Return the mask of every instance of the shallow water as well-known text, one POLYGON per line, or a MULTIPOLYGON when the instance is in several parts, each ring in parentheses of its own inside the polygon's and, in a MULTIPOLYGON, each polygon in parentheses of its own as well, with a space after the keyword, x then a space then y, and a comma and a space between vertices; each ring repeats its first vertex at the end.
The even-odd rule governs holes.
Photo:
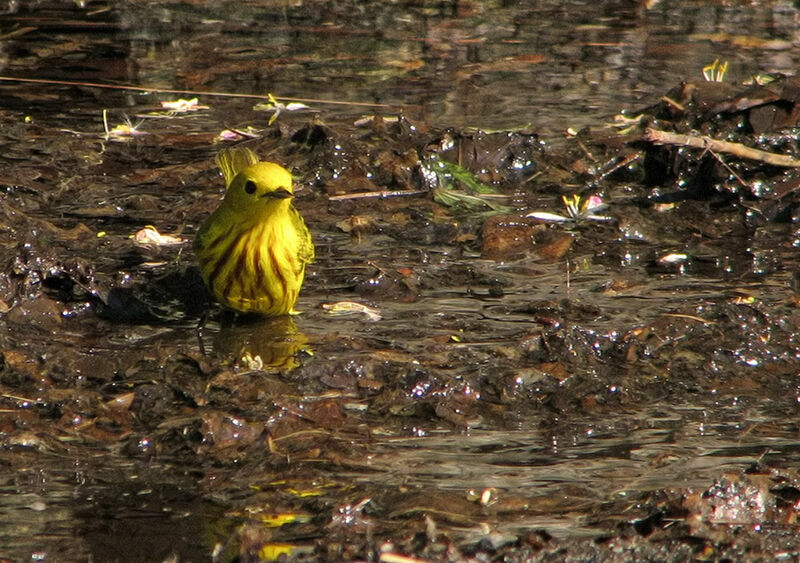
MULTIPOLYGON (((171 94, 1 80, 3 256, 0 404, 0 556, 15 559, 181 559, 269 556, 260 546, 287 542, 333 560, 376 556, 378 547, 434 558, 438 533, 467 554, 521 544, 535 531, 569 542, 605 536, 650 513, 648 502, 663 490, 705 490, 722 477, 759 464, 778 470, 797 465, 798 359, 795 226, 778 222, 752 227, 740 207, 688 201, 670 215, 642 208, 640 184, 627 179, 605 195, 623 226, 587 222, 565 228, 575 239, 566 257, 553 261, 531 254, 490 259, 480 253, 484 217, 449 210, 425 197, 335 201, 329 195, 383 186, 375 176, 359 175, 359 155, 346 143, 323 155, 288 139, 314 116, 340 137, 399 152, 387 139, 352 126, 363 114, 404 115, 420 138, 442 129, 533 130, 554 155, 567 127, 600 126, 618 112, 654 104, 673 84, 697 78, 714 57, 731 62, 731 83, 759 72, 793 72, 800 51, 793 45, 797 7, 787 4, 656 3, 652 8, 610 2, 526 3, 253 3, 69 4, 38 2, 7 8, 0 21, 5 76, 305 99, 311 110, 282 113, 272 128, 251 99, 198 95, 207 109, 176 115, 152 114, 171 94), (260 128, 264 158, 290 158, 301 190, 296 201, 314 234, 318 258, 309 270, 296 319, 243 321, 186 298, 197 293, 190 245, 137 247, 129 238, 147 223, 189 240, 223 189, 212 162, 221 129, 260 128), (322 305, 354 300, 373 307, 382 318, 332 316, 322 305), (105 138, 103 109, 110 128, 129 118, 142 136, 105 138), (289 526, 271 526, 265 515, 302 515, 289 526), (656 260, 672 253, 691 257, 675 265, 656 260), (342 232, 356 217, 367 225, 362 232, 342 232), (413 542, 428 536, 431 552, 413 542)), ((529 180, 504 189, 517 209, 562 212, 554 186, 529 180)))

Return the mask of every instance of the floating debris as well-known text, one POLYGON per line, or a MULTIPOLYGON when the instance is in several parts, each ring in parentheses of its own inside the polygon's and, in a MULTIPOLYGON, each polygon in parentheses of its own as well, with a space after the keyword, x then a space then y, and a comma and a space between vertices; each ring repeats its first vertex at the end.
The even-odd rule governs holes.
POLYGON ((277 119, 280 114, 285 111, 291 112, 310 109, 309 105, 297 102, 284 103, 280 102, 270 92, 267 102, 261 102, 252 107, 256 111, 264 111, 273 113, 268 122, 268 125, 272 125, 277 119))
POLYGON ((526 214, 526 217, 549 222, 555 222, 562 223, 571 222, 575 223, 583 221, 611 222, 616 220, 614 217, 596 214, 609 208, 609 205, 603 202, 601 196, 593 195, 583 198, 577 194, 572 196, 562 196, 562 200, 566 208, 566 215, 562 215, 544 211, 537 211, 526 214))
POLYGON ((244 129, 226 129, 220 132, 218 136, 215 138, 215 142, 224 141, 239 141, 239 140, 256 138, 260 137, 260 131, 252 126, 249 126, 244 129))
POLYGON ((719 59, 715 59, 712 63, 702 68, 702 74, 706 81, 713 82, 723 82, 729 66, 727 61, 720 63, 719 59))
POLYGON ((180 99, 172 101, 161 101, 160 104, 163 109, 170 110, 170 113, 183 113, 205 109, 209 109, 210 106, 200 105, 197 97, 190 99, 180 99))
POLYGON ((186 239, 171 235, 163 235, 154 227, 148 225, 135 233, 131 238, 138 244, 145 245, 166 246, 179 245, 185 243, 186 239))
POLYGON ((105 140, 116 139, 120 139, 127 140, 127 138, 135 136, 146 135, 146 133, 138 130, 138 128, 142 125, 143 121, 139 121, 135 126, 130 119, 126 117, 124 123, 117 125, 109 130, 107 111, 105 108, 102 113, 105 133, 105 140))
POLYGON ((321 306, 331 315, 336 316, 345 316, 357 314, 365 314, 367 322, 376 322, 382 319, 379 310, 360 303, 349 301, 342 301, 334 303, 325 303, 321 306))

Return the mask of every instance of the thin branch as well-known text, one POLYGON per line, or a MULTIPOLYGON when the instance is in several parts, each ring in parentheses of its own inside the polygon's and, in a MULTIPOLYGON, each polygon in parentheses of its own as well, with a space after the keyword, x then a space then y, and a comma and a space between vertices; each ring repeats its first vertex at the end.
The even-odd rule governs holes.
MULTIPOLYGON (((210 91, 205 91, 159 88, 119 84, 108 84, 88 82, 42 79, 0 76, 0 81, 84 87, 134 91, 146 93, 158 93, 222 97, 269 100, 269 95, 247 94, 210 91)), ((386 104, 329 100, 308 98, 282 97, 275 96, 275 99, 283 101, 354 106, 377 107, 392 107, 386 104)))
POLYGON ((685 111, 685 107, 683 105, 667 96, 662 96, 661 100, 670 105, 676 109, 682 112, 685 111))
POLYGON ((784 167, 800 167, 800 160, 795 159, 788 155, 772 153, 748 147, 743 144, 717 140, 706 136, 682 135, 654 129, 648 127, 643 134, 643 140, 660 145, 671 145, 684 146, 708 150, 720 153, 729 153, 741 158, 763 162, 770 165, 784 167))
POLYGON ((397 190, 395 191, 387 190, 381 191, 359 192, 340 195, 330 196, 328 201, 338 201, 360 199, 399 197, 418 196, 430 193, 428 190, 397 190))
POLYGON ((627 155, 608 169, 603 171, 598 177, 593 180, 593 184, 597 184, 618 170, 628 166, 642 156, 642 152, 640 151, 627 155))
POLYGON ((750 187, 739 174, 734 171, 718 154, 710 150, 709 151, 710 153, 728 172, 731 175, 738 181, 741 186, 746 187, 750 187))

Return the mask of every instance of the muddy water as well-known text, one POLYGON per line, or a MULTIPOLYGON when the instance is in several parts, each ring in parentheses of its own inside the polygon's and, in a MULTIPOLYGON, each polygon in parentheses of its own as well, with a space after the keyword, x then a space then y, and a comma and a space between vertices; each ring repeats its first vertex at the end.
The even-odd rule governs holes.
MULTIPOLYGON (((310 109, 282 112, 271 127, 268 113, 251 109, 260 100, 199 94, 201 109, 172 115, 159 107, 179 94, 0 81, 2 133, 2 369, 0 376, 0 556, 16 559, 155 559, 273 558, 282 552, 331 560, 376 557, 380 550, 437 559, 499 554, 522 558, 564 548, 579 556, 600 548, 593 538, 634 534, 628 523, 649 518, 668 491, 707 491, 716 481, 755 466, 786 472, 798 462, 797 416, 800 387, 797 382, 796 231, 789 223, 750 224, 740 206, 690 201, 665 214, 645 205, 635 170, 604 193, 616 222, 553 226, 574 240, 567 254, 550 260, 535 251, 488 256, 481 244, 487 216, 444 207, 427 196, 332 200, 328 196, 397 187, 376 160, 398 161, 410 145, 420 154, 446 128, 536 132, 539 147, 513 183, 503 170, 498 184, 512 208, 564 213, 558 195, 581 191, 581 183, 536 181, 536 173, 560 157, 566 127, 600 126, 622 109, 649 106, 680 80, 695 80, 714 57, 730 61, 732 83, 758 72, 790 72, 799 54, 792 42, 797 11, 790 4, 645 6, 598 2, 406 4, 320 3, 198 6, 190 3, 65 5, 38 1, 4 11, 3 76, 303 98, 310 109), (212 163, 221 130, 255 128, 254 150, 291 166, 301 188, 297 200, 318 246, 294 319, 235 319, 203 300, 188 241, 219 199, 221 183, 212 163), (365 114, 400 115, 409 121, 405 136, 352 125, 365 114), (184 240, 175 246, 137 245, 130 237, 147 224, 184 240), (324 306, 344 300, 369 305, 371 312, 335 317, 324 306), (107 135, 109 130, 129 119, 137 131, 107 135), (354 139, 369 147, 374 161, 364 165, 354 139), (314 144, 309 130, 333 141, 314 144)), ((731 510, 717 517, 756 523, 752 512, 731 510)))

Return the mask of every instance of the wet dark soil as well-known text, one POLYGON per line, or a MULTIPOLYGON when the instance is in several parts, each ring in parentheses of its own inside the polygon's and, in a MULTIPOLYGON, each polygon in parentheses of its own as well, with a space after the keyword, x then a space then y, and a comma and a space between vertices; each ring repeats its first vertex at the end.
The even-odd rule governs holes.
POLYGON ((576 560, 797 558, 800 503, 798 241, 797 91, 792 5, 572 3, 457 2, 451 3, 148 3, 10 4, 0 18, 4 69, 0 92, 0 557, 12 560, 576 560), (213 158, 218 149, 239 143, 290 168, 297 181, 296 203, 314 235, 316 253, 293 318, 250 318, 221 310, 205 293, 190 245, 198 225, 218 205, 224 187, 213 158), (712 63, 715 58, 731 63, 724 77, 712 63))

